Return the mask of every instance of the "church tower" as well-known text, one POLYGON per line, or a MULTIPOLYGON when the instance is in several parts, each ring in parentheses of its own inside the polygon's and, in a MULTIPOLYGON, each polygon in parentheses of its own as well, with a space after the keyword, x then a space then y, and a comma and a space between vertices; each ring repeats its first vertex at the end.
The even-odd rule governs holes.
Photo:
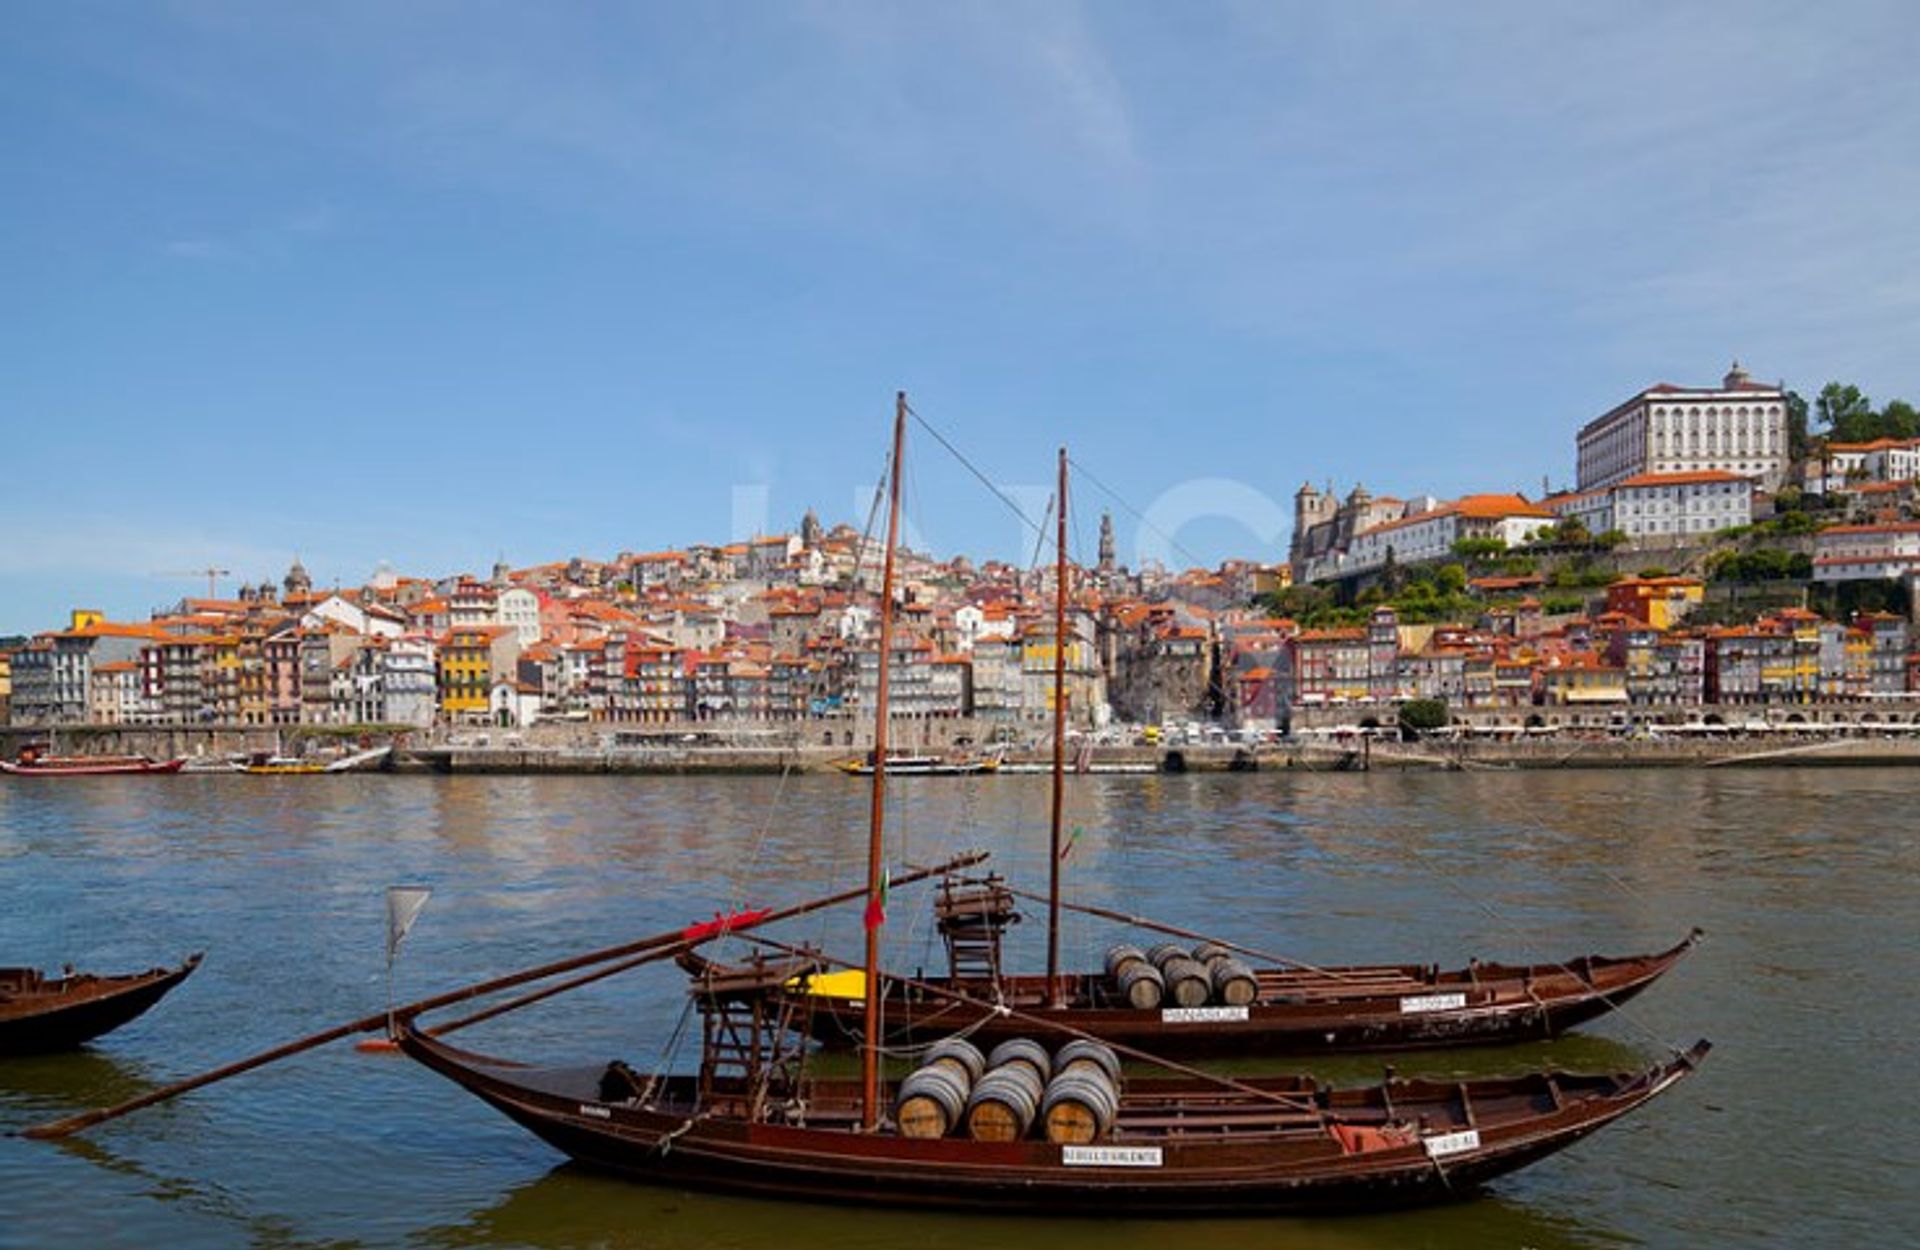
POLYGON ((1099 538, 1097 571, 1102 579, 1110 578, 1116 570, 1116 560, 1115 539, 1111 513, 1103 510, 1100 528, 1099 538))

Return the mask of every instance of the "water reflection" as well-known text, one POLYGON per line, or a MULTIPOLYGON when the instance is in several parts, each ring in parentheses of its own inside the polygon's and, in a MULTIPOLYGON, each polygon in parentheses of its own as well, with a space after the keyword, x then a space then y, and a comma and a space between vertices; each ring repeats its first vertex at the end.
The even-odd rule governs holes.
POLYGON ((89 1047, 52 1054, 0 1058, 0 1107, 5 1109, 6 1127, 10 1130, 91 1107, 110 1105, 141 1096, 164 1082, 148 1075, 148 1066, 89 1047))
POLYGON ((508 1246, 557 1250, 891 1250, 910 1245, 918 1250, 1022 1250, 1080 1245, 1112 1250, 1165 1250, 1170 1246, 1256 1246, 1287 1250, 1357 1250, 1509 1246, 1548 1250, 1593 1250, 1626 1242, 1620 1234, 1548 1214, 1492 1193, 1477 1195, 1462 1206, 1431 1209, 1415 1231, 1401 1216, 1312 1219, 1047 1220, 863 1209, 729 1197, 629 1183, 568 1164, 514 1188, 498 1201, 460 1220, 418 1233, 417 1243, 443 1250, 508 1246))

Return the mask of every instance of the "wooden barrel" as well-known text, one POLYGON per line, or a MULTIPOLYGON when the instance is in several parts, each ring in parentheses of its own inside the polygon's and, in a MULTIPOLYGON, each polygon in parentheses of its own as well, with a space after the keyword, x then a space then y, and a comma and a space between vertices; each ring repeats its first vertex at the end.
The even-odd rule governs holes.
POLYGON ((1192 958, 1210 968, 1217 961, 1234 958, 1233 952, 1225 947, 1213 942, 1204 942, 1195 947, 1192 958))
POLYGON ((967 1108, 972 1082, 952 1064, 942 1062, 927 1065, 911 1073, 901 1084, 896 1101, 895 1118, 902 1136, 914 1138, 937 1138, 946 1136, 960 1121, 967 1108))
POLYGON ((1078 1065, 1056 1077, 1047 1085, 1042 1102, 1041 1115, 1047 1141, 1064 1144, 1084 1144, 1098 1140, 1110 1132, 1117 1116, 1118 1094, 1113 1082, 1096 1067, 1078 1065))
POLYGON ((1151 1009, 1159 1007, 1165 996, 1165 981, 1159 970, 1151 964, 1143 962, 1129 965, 1117 977, 1118 989, 1122 998, 1131 1006, 1137 1009, 1151 1009))
POLYGON ((1116 944, 1107 950, 1105 964, 1107 974, 1111 977, 1118 978, 1122 970, 1129 965, 1146 961, 1147 956, 1139 947, 1128 944, 1116 944))
POLYGON ((1258 995, 1258 982, 1251 967, 1239 959, 1228 958, 1215 961, 1209 965, 1214 996, 1218 1002, 1232 1006, 1245 1006, 1253 1002, 1258 995))
POLYGON ((1055 1054, 1053 1064, 1054 1080, 1075 1069, 1091 1069, 1102 1073, 1117 1086, 1121 1075, 1121 1063, 1116 1053, 1108 1045, 1088 1039, 1075 1039, 1064 1044, 1055 1054))
POLYGON ((988 1068, 993 1071, 1012 1064, 1022 1064, 1031 1068, 1037 1080, 1036 1096, 1052 1073, 1051 1059, 1046 1049, 1040 1043, 1024 1038, 1013 1038, 1002 1042, 993 1049, 988 1057, 988 1068))
POLYGON ((1177 959, 1191 962, 1193 958, 1190 950, 1176 943, 1163 942, 1155 945, 1148 950, 1147 955, 1149 960, 1164 973, 1169 962, 1177 959))
POLYGON ((975 1085, 966 1102, 966 1123, 969 1136, 976 1141, 1006 1142, 1023 1139, 1032 1127, 1044 1090, 1041 1080, 1026 1062, 1015 1062, 991 1070, 975 1085))
POLYGON ((968 1088, 982 1077, 988 1066, 985 1057, 975 1045, 963 1038, 954 1037, 940 1040, 927 1049, 923 1063, 927 1065, 945 1064, 964 1074, 968 1088))
POLYGON ((1206 1005, 1212 993, 1212 982, 1204 966, 1191 959, 1170 960, 1162 970, 1165 979, 1167 996, 1178 1007, 1198 1007, 1206 1005))

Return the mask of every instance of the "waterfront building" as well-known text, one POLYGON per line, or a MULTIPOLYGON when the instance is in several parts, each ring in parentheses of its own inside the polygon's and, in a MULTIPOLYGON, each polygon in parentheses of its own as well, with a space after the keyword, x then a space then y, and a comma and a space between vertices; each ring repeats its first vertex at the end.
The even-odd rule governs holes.
POLYGON ((301 696, 299 656, 301 633, 297 625, 286 624, 270 633, 261 644, 265 675, 268 724, 281 726, 299 724, 301 712, 301 696))
POLYGON ((1295 687, 1292 701, 1304 706, 1359 702, 1368 701, 1374 685, 1371 663, 1374 652, 1367 630, 1359 628, 1304 630, 1293 639, 1295 687))
POLYGON ((492 623, 452 628, 438 640, 437 679, 441 716, 450 721, 486 721, 490 710, 492 691, 497 677, 517 677, 518 637, 513 630, 492 623))
POLYGON ((157 636, 154 628, 108 622, 95 613, 80 611, 73 614, 69 629, 38 635, 14 655, 12 667, 12 717, 17 723, 34 725, 77 724, 86 722, 93 706, 90 692, 94 666, 138 659, 141 649, 157 636))
POLYGON ((1662 383, 1648 388, 1583 427, 1577 435, 1578 491, 1605 488, 1643 474, 1667 475, 1721 470, 1757 480, 1769 492, 1783 485, 1788 463, 1786 396, 1782 388, 1754 382, 1736 361, 1718 388, 1691 388, 1662 383))
POLYGON ((972 647, 972 697, 975 716, 984 721, 999 723, 1010 723, 1020 720, 1023 714, 1022 647, 1020 640, 1010 635, 986 634, 977 637, 972 647))
POLYGON ((0 649, 0 725, 7 725, 11 723, 12 681, 12 657, 14 653, 12 649, 0 649))

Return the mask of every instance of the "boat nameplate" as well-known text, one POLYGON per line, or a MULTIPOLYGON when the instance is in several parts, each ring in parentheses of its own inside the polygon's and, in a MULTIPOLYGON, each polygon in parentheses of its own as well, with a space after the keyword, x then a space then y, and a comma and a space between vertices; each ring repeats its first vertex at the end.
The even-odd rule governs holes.
POLYGON ((1157 1168, 1163 1166, 1163 1153, 1161 1147, 1069 1146, 1062 1146, 1062 1163, 1067 1166, 1120 1167, 1140 1167, 1157 1168))
POLYGON ((579 1113, 585 1116, 609 1121, 612 1117, 611 1109, 603 1106, 588 1104, 579 1104, 579 1113))
POLYGON ((1477 1130, 1468 1129, 1461 1131, 1424 1138, 1423 1144, 1429 1157, 1436 1159, 1479 1149, 1481 1143, 1477 1130))
POLYGON ((1457 1010, 1463 1009, 1467 1003, 1466 994, 1457 992, 1406 997, 1400 998, 1400 1010, 1402 1014, 1410 1014, 1457 1010))
POLYGON ((1163 1024, 1189 1024, 1202 1023, 1245 1022, 1250 1018, 1247 1006, 1214 1006, 1210 1007, 1175 1007, 1162 1009, 1161 1018, 1163 1024))

